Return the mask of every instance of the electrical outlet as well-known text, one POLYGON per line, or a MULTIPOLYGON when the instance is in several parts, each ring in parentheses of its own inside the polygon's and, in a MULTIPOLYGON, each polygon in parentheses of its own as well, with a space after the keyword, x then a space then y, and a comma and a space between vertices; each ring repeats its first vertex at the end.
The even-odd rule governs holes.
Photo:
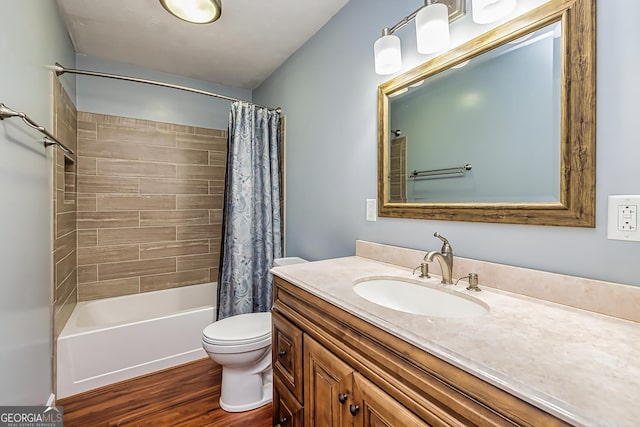
POLYGON ((640 206, 640 196, 636 195, 617 195, 608 197, 608 239, 635 241, 640 241, 640 231, 638 231, 638 209, 640 206))
POLYGON ((618 230, 623 231, 635 231, 637 228, 637 205, 618 205, 618 230))

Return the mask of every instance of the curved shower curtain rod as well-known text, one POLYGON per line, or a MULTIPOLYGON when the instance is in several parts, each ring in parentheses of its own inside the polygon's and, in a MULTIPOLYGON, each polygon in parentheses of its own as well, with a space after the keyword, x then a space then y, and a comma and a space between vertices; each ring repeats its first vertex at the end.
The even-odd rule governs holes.
POLYGON ((158 81, 138 78, 114 74, 85 70, 67 68, 56 62, 55 66, 53 68, 57 76, 67 73, 100 77, 147 84, 175 89, 218 98, 233 102, 238 101, 243 102, 247 102, 261 108, 265 108, 271 110, 281 113, 281 107, 273 108, 267 107, 248 101, 215 93, 180 85, 171 84, 158 81))

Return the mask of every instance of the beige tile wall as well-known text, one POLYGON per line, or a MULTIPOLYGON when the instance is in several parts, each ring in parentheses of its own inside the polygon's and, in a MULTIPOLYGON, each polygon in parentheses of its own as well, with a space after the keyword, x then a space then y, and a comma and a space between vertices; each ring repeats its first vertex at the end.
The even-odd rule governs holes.
POLYGON ((91 113, 78 112, 78 219, 78 301, 88 300, 217 281, 220 248, 227 141, 226 130, 215 130, 91 113))
MULTIPOLYGON (((54 324, 54 338, 58 336, 72 312, 77 300, 77 264, 76 260, 77 252, 76 235, 76 169, 75 156, 67 156, 60 148, 52 148, 54 160, 53 189, 53 220, 54 226, 53 247, 54 281, 53 302, 54 324)), ((77 110, 57 78, 53 78, 54 110, 54 124, 53 133, 62 142, 75 152, 77 144, 77 110)))
POLYGON ((389 189, 389 201, 393 203, 406 202, 407 200, 407 188, 406 153, 406 137, 400 137, 392 140, 390 144, 389 189))

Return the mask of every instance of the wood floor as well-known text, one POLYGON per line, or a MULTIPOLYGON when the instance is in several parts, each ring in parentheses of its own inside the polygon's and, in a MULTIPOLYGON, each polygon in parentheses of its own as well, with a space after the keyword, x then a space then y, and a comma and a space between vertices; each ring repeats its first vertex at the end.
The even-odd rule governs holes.
POLYGON ((207 358, 142 377, 136 378, 59 400, 56 404, 64 406, 64 427, 100 427, 105 426, 148 427, 207 427, 266 427, 272 425, 271 404, 244 413, 229 413, 222 410, 218 402, 220 393, 221 371, 220 367, 207 358))

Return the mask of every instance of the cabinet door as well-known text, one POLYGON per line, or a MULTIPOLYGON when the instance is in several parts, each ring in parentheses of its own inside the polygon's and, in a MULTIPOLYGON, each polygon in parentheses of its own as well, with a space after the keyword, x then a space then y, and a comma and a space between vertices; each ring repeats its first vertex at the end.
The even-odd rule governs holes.
POLYGON ((348 409, 352 391, 352 380, 353 369, 311 338, 305 334, 303 339, 304 355, 304 411, 305 427, 328 427, 351 426, 352 418, 348 409))
POLYGON ((274 380, 273 409, 273 425, 280 427, 303 427, 303 408, 300 402, 295 398, 286 385, 275 375, 274 380))
POLYGON ((353 399, 351 403, 351 412, 354 426, 375 427, 391 426, 398 427, 424 427, 430 425, 418 417, 358 373, 354 373, 353 378, 353 399))
POLYGON ((302 373, 302 331, 278 313, 274 311, 272 313, 272 356, 274 376, 278 377, 288 388, 300 403, 303 398, 302 373))

